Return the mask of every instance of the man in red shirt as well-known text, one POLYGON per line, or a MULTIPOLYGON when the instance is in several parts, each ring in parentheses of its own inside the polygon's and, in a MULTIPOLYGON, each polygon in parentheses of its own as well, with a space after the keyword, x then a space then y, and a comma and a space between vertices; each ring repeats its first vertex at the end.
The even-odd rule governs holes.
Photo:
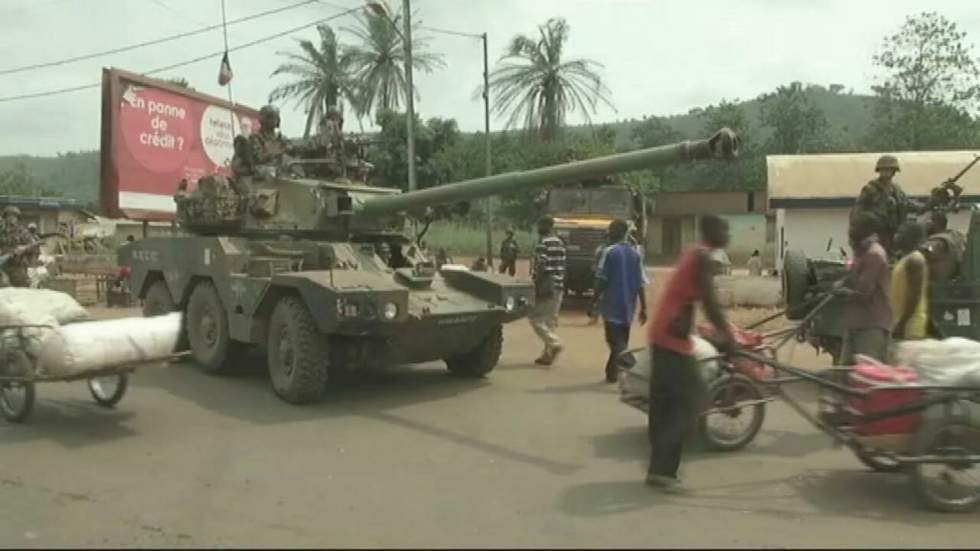
POLYGON ((849 236, 855 256, 853 263, 845 277, 834 286, 835 295, 848 297, 844 319, 846 332, 842 344, 841 365, 854 365, 856 355, 863 355, 881 361, 886 361, 890 342, 890 336, 894 323, 890 299, 890 272, 886 250, 880 242, 876 231, 876 218, 866 213, 859 213, 851 222, 849 236))
POLYGON ((672 274, 661 294, 661 300, 648 332, 652 361, 648 428, 652 451, 646 483, 670 491, 682 490, 677 476, 684 440, 695 425, 705 393, 705 386, 696 361, 693 356, 693 343, 690 336, 694 328, 695 303, 702 302, 706 317, 715 326, 722 349, 728 349, 734 341, 728 323, 717 299, 713 278, 715 270, 710 253, 726 246, 730 240, 728 223, 718 216, 708 215, 700 219, 701 241, 686 250, 676 264, 672 274))

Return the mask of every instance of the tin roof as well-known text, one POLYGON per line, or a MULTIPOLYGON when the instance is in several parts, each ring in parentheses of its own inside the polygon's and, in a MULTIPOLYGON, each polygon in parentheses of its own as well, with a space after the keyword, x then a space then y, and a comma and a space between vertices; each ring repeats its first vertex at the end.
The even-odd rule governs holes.
POLYGON ((71 198, 51 197, 43 197, 8 195, 0 195, 0 206, 15 206, 25 208, 48 210, 78 210, 82 208, 82 204, 76 200, 71 198))

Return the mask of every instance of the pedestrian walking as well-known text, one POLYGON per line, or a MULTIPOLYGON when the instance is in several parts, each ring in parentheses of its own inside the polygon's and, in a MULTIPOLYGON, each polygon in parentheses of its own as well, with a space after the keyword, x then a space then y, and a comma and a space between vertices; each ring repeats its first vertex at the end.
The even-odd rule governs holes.
POLYGON ((532 328, 544 344, 544 351, 534 362, 539 365, 551 366, 563 349, 561 342, 556 333, 559 313, 563 296, 566 261, 566 251, 564 243, 553 233, 554 221, 552 217, 543 217, 538 222, 537 227, 539 238, 531 263, 531 275, 535 285, 536 303, 529 317, 532 328))
POLYGON ((499 274, 507 273, 513 277, 516 273, 516 264, 519 253, 519 247, 515 238, 513 229, 508 229, 505 238, 501 244, 500 251, 500 257, 499 274))
POLYGON ((608 231, 609 240, 613 244, 606 247, 601 254, 597 269, 595 286, 596 296, 604 322, 605 336, 610 352, 605 368, 605 379, 607 383, 617 382, 617 357, 628 348, 631 326, 636 315, 636 307, 639 302, 639 312, 638 319, 641 325, 645 325, 647 320, 647 307, 645 295, 645 269, 639 253, 634 245, 628 239, 628 225, 626 221, 617 219, 610 224, 608 231))
POLYGON ((701 302, 707 317, 716 330, 720 349, 727 350, 734 342, 728 322, 717 298, 713 277, 715 273, 711 253, 728 245, 729 229, 726 221, 715 215, 707 215, 700 219, 701 241, 687 249, 678 260, 662 293, 662 297, 648 332, 652 360, 648 428, 652 449, 646 484, 670 491, 678 491, 683 489, 677 475, 685 438, 695 426, 697 417, 705 395, 705 386, 693 355, 693 343, 690 336, 694 328, 694 309, 696 303, 701 302))

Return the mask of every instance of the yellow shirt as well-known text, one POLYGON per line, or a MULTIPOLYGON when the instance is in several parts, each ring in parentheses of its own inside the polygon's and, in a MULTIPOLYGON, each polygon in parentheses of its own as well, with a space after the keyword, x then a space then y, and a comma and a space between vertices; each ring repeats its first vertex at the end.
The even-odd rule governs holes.
POLYGON ((919 293, 919 300, 915 310, 909 318, 905 328, 904 339, 921 339, 926 338, 928 317, 928 266, 922 253, 917 251, 905 256, 895 264, 892 274, 891 285, 891 305, 896 324, 905 316, 905 303, 909 292, 919 293), (913 290, 908 287, 908 262, 914 256, 918 259, 923 269, 921 288, 913 290))

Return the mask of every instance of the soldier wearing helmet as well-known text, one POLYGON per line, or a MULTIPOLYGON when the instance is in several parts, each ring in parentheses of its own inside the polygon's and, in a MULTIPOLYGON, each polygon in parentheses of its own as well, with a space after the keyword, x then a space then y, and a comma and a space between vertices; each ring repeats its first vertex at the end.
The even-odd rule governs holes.
POLYGON ((2 231, 0 231, 0 255, 7 257, 6 262, 2 265, 3 279, 2 286, 29 287, 30 283, 27 270, 30 259, 28 254, 33 252, 33 245, 36 241, 29 231, 20 224, 20 209, 14 206, 8 206, 3 209, 3 218, 2 231))
POLYGON ((867 183, 862 189, 851 214, 851 222, 862 213, 866 213, 874 220, 875 232, 890 257, 894 252, 893 244, 895 235, 899 227, 906 222, 910 214, 918 214, 925 210, 925 206, 908 197, 894 180, 895 174, 901 170, 897 158, 892 155, 882 155, 878 160, 875 167, 878 177, 867 183))
POLYGON ((240 137, 236 138, 235 154, 231 165, 236 177, 255 175, 259 167, 266 166, 271 166, 275 167, 281 164, 283 156, 287 151, 288 145, 285 139, 279 133, 280 118, 278 109, 272 105, 265 105, 260 110, 259 115, 260 129, 245 138, 240 137))
POLYGON ((346 170, 344 154, 343 125, 343 116, 339 109, 335 107, 329 107, 326 111, 319 125, 316 143, 320 150, 325 153, 325 157, 333 159, 335 162, 334 170, 338 172, 340 176, 345 176, 346 170))

